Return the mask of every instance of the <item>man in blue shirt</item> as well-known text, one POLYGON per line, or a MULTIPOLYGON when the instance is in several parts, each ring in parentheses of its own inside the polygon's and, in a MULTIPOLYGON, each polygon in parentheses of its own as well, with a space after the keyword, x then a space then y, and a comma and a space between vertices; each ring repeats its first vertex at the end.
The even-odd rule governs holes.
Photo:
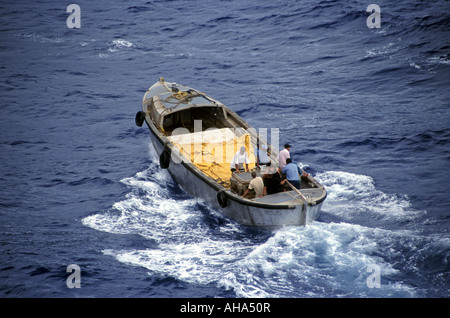
POLYGON ((286 165, 283 169, 282 173, 286 175, 286 180, 287 178, 288 182, 298 189, 300 189, 300 177, 298 176, 302 175, 307 178, 308 174, 300 169, 296 164, 292 162, 291 158, 287 158, 286 161, 286 165))

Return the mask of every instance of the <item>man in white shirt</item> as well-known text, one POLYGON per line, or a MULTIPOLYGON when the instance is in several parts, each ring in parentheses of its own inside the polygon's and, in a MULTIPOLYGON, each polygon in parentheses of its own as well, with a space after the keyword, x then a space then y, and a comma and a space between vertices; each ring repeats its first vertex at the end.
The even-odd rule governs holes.
POLYGON ((242 146, 239 151, 235 154, 230 165, 230 168, 232 172, 236 171, 236 173, 239 173, 239 171, 244 169, 244 163, 245 165, 245 171, 249 173, 249 166, 250 162, 248 154, 245 147, 243 146, 242 146))
POLYGON ((278 161, 281 172, 286 165, 286 159, 289 158, 290 158, 290 151, 291 145, 289 144, 285 144, 284 147, 284 149, 280 151, 277 159, 278 161))

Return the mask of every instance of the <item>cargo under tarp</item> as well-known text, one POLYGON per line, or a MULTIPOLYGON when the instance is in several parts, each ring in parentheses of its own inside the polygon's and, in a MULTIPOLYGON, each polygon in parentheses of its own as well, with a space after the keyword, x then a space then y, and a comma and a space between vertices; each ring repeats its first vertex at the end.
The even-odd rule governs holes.
POLYGON ((205 131, 175 135, 168 137, 170 140, 183 156, 185 161, 192 163, 205 174, 224 186, 230 188, 230 180, 232 173, 230 169, 230 165, 233 158, 237 151, 243 146, 245 146, 250 161, 249 170, 255 167, 255 156, 253 147, 251 144, 251 136, 247 133, 239 130, 237 135, 233 129, 224 128, 222 129, 210 129, 205 131))

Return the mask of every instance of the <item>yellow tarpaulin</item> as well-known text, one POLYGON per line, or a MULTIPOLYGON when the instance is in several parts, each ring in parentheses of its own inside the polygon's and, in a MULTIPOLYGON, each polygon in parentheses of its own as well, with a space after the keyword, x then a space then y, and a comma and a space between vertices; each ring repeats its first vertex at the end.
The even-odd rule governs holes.
POLYGON ((220 183, 226 187, 230 187, 230 182, 231 174, 230 165, 233 158, 237 151, 244 145, 250 159, 249 170, 255 166, 255 159, 254 150, 251 144, 251 137, 248 133, 237 137, 231 129, 217 129, 215 130, 172 136, 169 138, 185 159, 191 162, 205 174, 220 183))

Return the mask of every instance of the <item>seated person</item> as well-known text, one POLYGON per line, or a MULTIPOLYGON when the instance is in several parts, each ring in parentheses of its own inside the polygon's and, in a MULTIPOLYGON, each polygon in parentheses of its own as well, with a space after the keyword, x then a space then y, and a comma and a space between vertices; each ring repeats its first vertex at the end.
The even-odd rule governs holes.
POLYGON ((264 176, 265 192, 267 194, 272 194, 284 191, 287 191, 287 187, 286 180, 285 178, 284 180, 280 172, 279 168, 274 167, 270 167, 264 176))
POLYGON ((239 151, 237 151, 233 158, 231 163, 230 166, 231 171, 234 172, 239 173, 239 171, 244 169, 244 163, 245 165, 245 171, 249 173, 249 166, 250 162, 246 148, 242 146, 239 151))
POLYGON ((286 165, 283 169, 282 173, 286 175, 286 178, 290 184, 292 184, 295 188, 300 189, 300 177, 302 174, 305 178, 308 174, 300 169, 296 163, 292 162, 291 158, 287 158, 286 161, 286 165))
POLYGON ((252 179, 249 184, 248 188, 247 188, 242 196, 243 197, 245 197, 249 191, 250 190, 254 190, 256 195, 256 197, 262 197, 264 194, 264 183, 261 177, 257 175, 257 174, 254 170, 252 173, 252 179))

